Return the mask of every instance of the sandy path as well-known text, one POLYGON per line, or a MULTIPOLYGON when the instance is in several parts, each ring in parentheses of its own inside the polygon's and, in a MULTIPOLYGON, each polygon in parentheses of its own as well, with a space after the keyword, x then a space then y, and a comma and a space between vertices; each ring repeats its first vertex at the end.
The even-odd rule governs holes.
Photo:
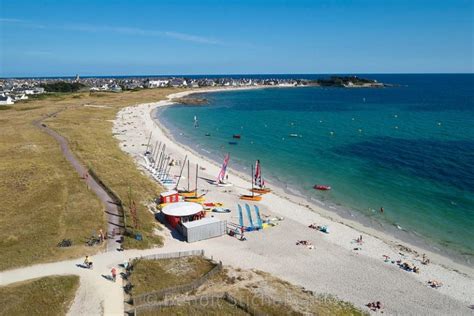
MULTIPOLYGON (((312 211, 304 206, 307 202, 287 195, 277 190, 276 194, 267 194, 260 203, 261 213, 282 216, 286 218, 278 227, 247 234, 248 241, 243 243, 228 237, 224 237, 195 243, 191 246, 198 246, 224 263, 243 268, 254 268, 266 271, 293 283, 301 285, 318 293, 331 293, 362 308, 368 302, 380 300, 386 305, 386 314, 469 314, 468 305, 473 304, 474 284, 472 269, 463 266, 464 275, 442 265, 459 267, 446 258, 439 258, 432 254, 428 255, 443 265, 433 264, 426 266, 420 264, 420 258, 412 254, 401 251, 394 246, 404 243, 389 236, 377 237, 384 234, 379 234, 367 228, 364 233, 340 222, 343 220, 332 215, 328 217, 327 212, 316 205, 311 205, 312 211), (383 262, 382 255, 387 255, 396 260, 401 259, 421 267, 421 274, 403 271, 397 265, 383 262), (330 225, 331 233, 326 235, 306 228, 311 223, 330 225), (310 240, 317 248, 313 251, 295 245, 296 240, 310 240), (437 290, 428 287, 426 282, 432 278, 444 283, 443 287, 437 290), (357 246, 351 242, 362 233, 364 236, 364 243, 358 251, 352 249, 357 246)), ((151 145, 158 141, 165 143, 169 152, 175 159, 182 160, 187 154, 192 163, 191 170, 194 170, 194 163, 198 162, 206 170, 200 172, 200 177, 214 179, 220 167, 199 154, 172 141, 165 131, 151 119, 150 114, 154 108, 170 104, 169 100, 155 103, 139 105, 123 109, 118 113, 113 132, 121 142, 121 148, 132 156, 142 169, 144 148, 139 145, 147 142, 149 134, 153 131, 151 145)), ((220 201, 234 211, 228 215, 214 215, 232 222, 237 223, 235 208, 240 194, 246 193, 251 184, 238 173, 232 172, 230 178, 234 185, 230 192, 224 192, 225 188, 217 188, 203 181, 199 181, 199 188, 203 191, 209 190, 206 201, 220 201)), ((174 245, 177 241, 171 237, 167 239, 166 247, 174 245)), ((171 96, 179 98, 191 92, 183 92, 171 96)), ((171 172, 175 175, 179 173, 178 168, 174 168, 171 172)), ((357 227, 357 223, 350 223, 352 227, 357 227)), ((181 243, 183 248, 189 246, 185 243, 181 243)))
POLYGON ((152 254, 178 251, 180 247, 173 248, 170 244, 170 247, 165 248, 157 248, 139 251, 140 250, 131 250, 120 252, 107 252, 91 257, 94 264, 94 269, 86 269, 76 265, 83 263, 83 258, 52 263, 35 265, 18 269, 4 271, 0 273, 0 287, 14 283, 47 276, 56 275, 78 275, 80 278, 80 286, 78 290, 74 301, 69 311, 68 315, 124 315, 124 296, 122 280, 119 276, 115 283, 104 278, 103 275, 109 276, 112 267, 118 268, 118 265, 136 257, 152 254))

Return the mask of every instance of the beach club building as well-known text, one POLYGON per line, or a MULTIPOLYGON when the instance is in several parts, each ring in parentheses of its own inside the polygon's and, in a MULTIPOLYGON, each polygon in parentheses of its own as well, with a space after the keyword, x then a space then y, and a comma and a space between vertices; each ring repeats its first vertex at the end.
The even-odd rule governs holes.
POLYGON ((164 215, 166 221, 172 228, 176 228, 188 243, 220 236, 226 234, 226 230, 227 222, 213 217, 205 217, 205 213, 202 205, 197 203, 187 202, 173 202, 175 203, 170 203, 164 206, 161 211, 164 215))
POLYGON ((176 228, 179 223, 192 221, 197 220, 204 217, 204 212, 203 207, 201 204, 189 202, 174 202, 176 203, 171 203, 163 207, 161 211, 164 215, 167 222, 172 228, 176 228))

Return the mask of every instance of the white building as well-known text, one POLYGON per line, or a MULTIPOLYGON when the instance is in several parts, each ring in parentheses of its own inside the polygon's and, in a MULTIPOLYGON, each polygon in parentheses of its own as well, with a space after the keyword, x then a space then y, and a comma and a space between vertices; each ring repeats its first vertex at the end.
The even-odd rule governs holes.
POLYGON ((10 96, 6 96, 3 94, 4 95, 0 95, 0 105, 7 105, 14 104, 13 100, 10 96))
POLYGON ((166 87, 168 85, 169 81, 170 80, 150 80, 146 82, 145 83, 145 87, 150 88, 166 87))

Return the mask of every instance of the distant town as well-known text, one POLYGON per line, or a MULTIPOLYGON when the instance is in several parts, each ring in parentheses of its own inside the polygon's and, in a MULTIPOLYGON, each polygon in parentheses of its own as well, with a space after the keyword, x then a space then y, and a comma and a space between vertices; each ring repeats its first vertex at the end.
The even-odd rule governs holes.
POLYGON ((326 79, 308 80, 310 79, 269 79, 243 78, 235 79, 226 77, 218 78, 152 77, 147 78, 141 77, 113 78, 93 77, 81 78, 78 74, 73 78, 36 78, 0 79, 0 105, 10 105, 18 101, 26 100, 32 97, 47 93, 88 91, 93 92, 106 92, 119 93, 126 90, 134 90, 173 87, 180 88, 223 87, 275 86, 287 87, 294 86, 315 86, 336 87, 355 88, 359 87, 366 88, 377 88, 389 86, 374 80, 360 78, 356 76, 333 76, 326 79))

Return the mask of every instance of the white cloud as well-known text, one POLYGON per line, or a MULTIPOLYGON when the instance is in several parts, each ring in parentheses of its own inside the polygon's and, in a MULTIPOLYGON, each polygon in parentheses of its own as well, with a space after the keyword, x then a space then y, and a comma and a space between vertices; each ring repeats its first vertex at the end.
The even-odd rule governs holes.
POLYGON ((37 28, 60 29, 64 29, 73 31, 86 32, 109 33, 143 36, 151 36, 166 37, 178 40, 204 44, 221 44, 220 42, 214 39, 196 35, 178 32, 137 28, 133 27, 113 26, 107 26, 80 24, 59 26, 35 24, 25 20, 9 18, 0 18, 0 23, 9 24, 7 23, 15 24, 27 27, 37 28))

